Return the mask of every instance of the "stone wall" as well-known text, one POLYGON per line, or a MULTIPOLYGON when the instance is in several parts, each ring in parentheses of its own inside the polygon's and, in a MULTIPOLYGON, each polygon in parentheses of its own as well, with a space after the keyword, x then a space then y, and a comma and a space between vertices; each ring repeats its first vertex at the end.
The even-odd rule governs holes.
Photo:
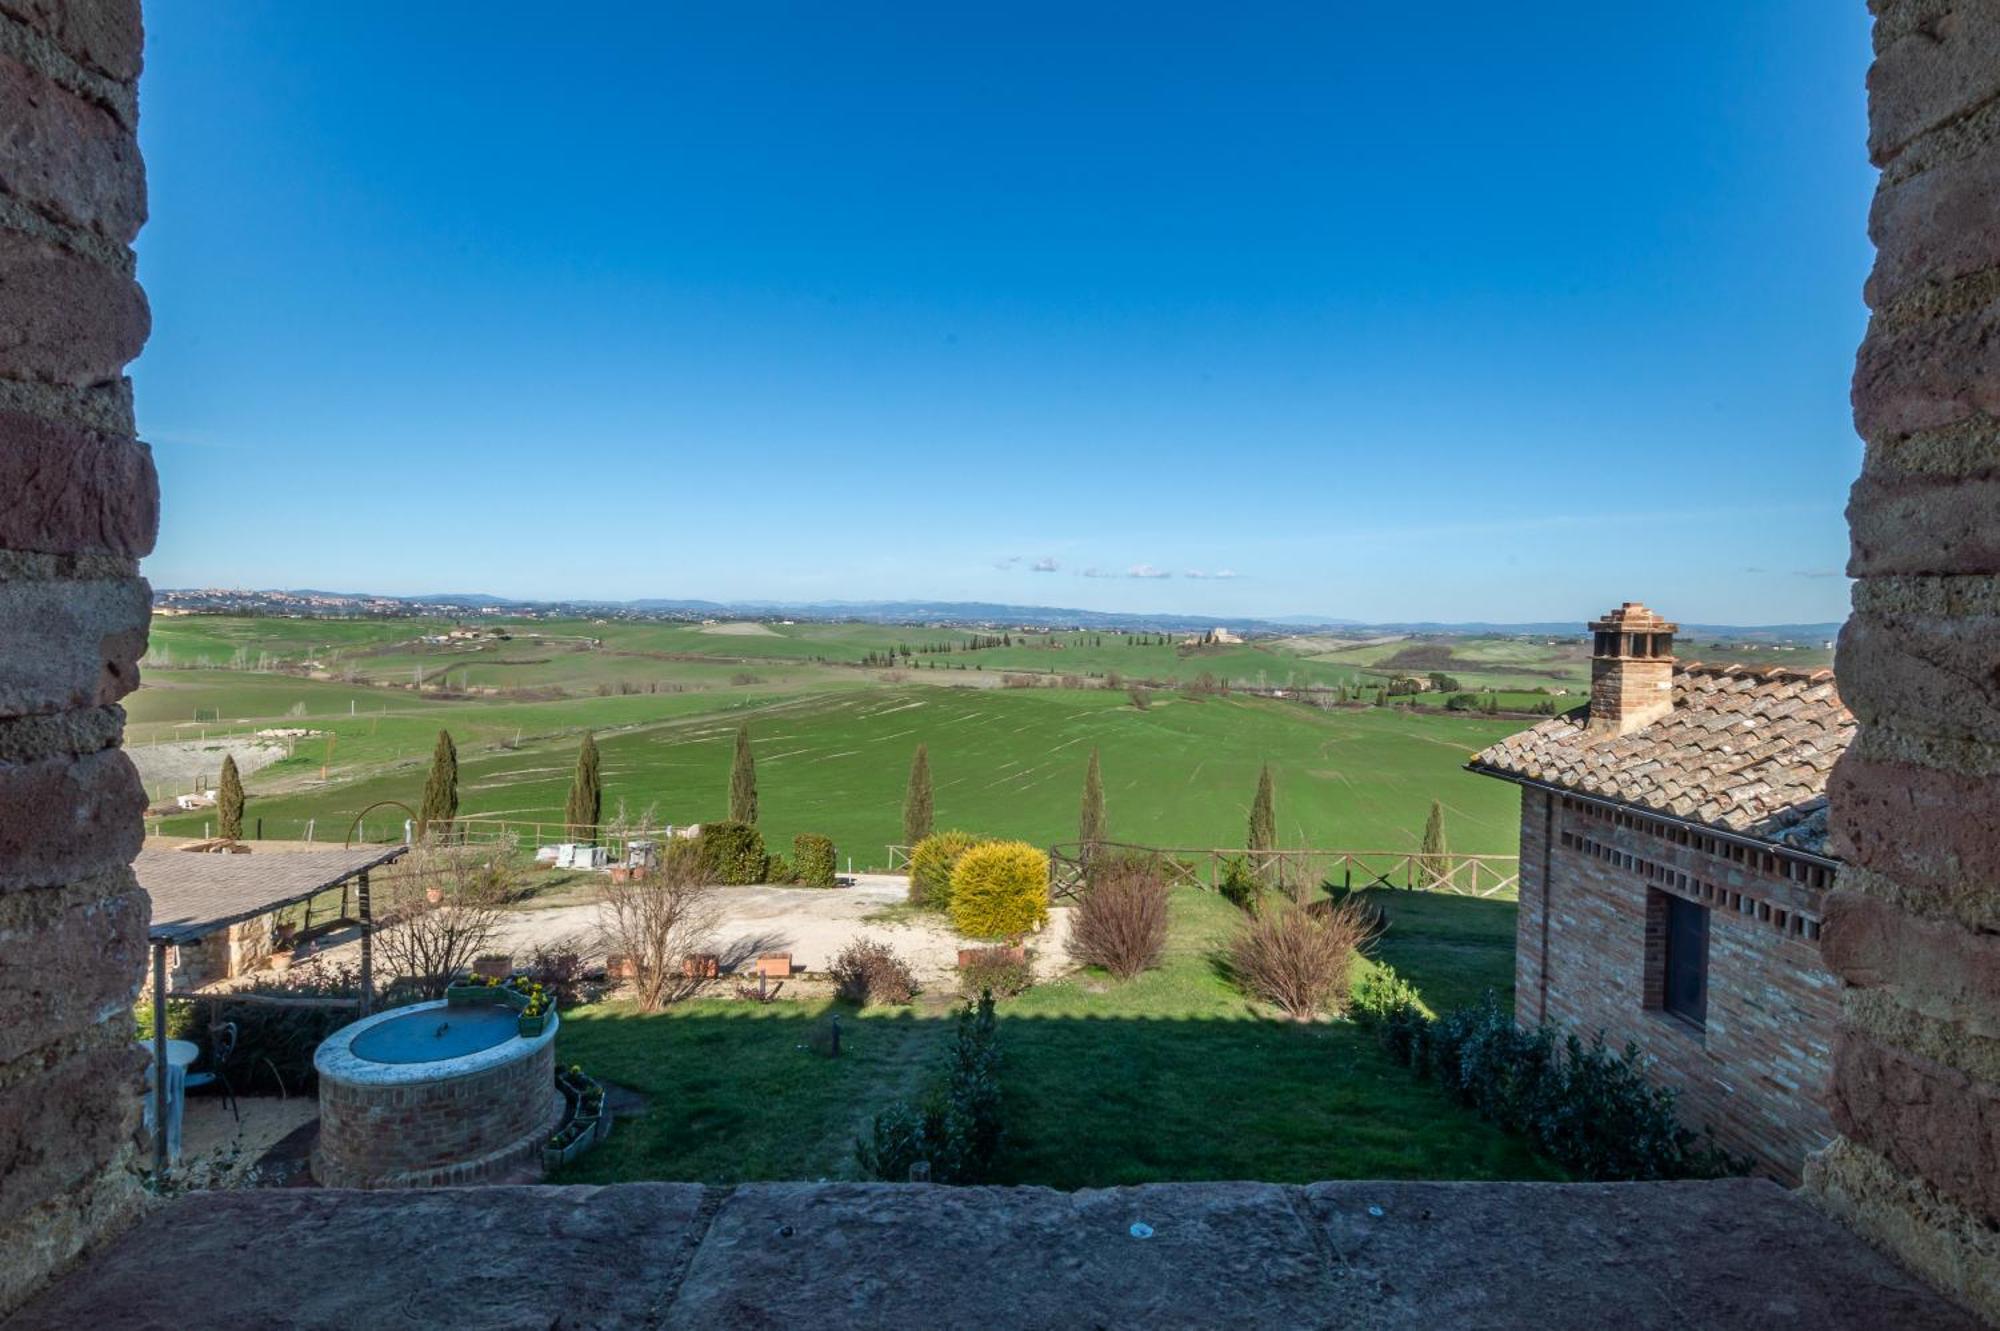
POLYGON ((1862 726, 1832 782, 1834 840, 1847 866, 1830 903, 1823 942, 1827 962, 1846 982, 1830 1104, 1842 1138, 1812 1163, 1807 1187, 1835 1213, 1986 1314, 2000 1320, 2000 952, 2000 590, 2000 42, 2000 0, 1875 0, 1875 62, 1869 76, 1871 157, 1881 171, 1869 226, 1878 254, 1865 294, 1872 316, 1853 376, 1854 419, 1867 453, 1849 505, 1853 614, 1839 644, 1840 691, 1862 726))
POLYGON ((139 353, 150 325, 130 246, 145 215, 144 175, 134 131, 142 30, 137 0, 0 0, 0 1013, 0 1312, 132 1212, 137 1194, 128 1171, 141 1063, 131 1050, 130 1002, 143 967, 148 905, 128 867, 141 839, 142 788, 120 745, 124 717, 117 701, 136 685, 151 599, 136 562, 154 543, 159 495, 150 451, 136 440, 126 363, 139 353))
POLYGON ((1584 1035, 1601 1029, 1614 1047, 1633 1041, 1657 1061, 1657 1079, 1678 1089, 1683 1120, 1713 1129, 1719 1142, 1777 1178, 1796 1182, 1804 1159, 1833 1135, 1823 1099, 1830 1068, 1838 984, 1817 953, 1825 869, 1794 858, 1737 847, 1650 819, 1527 788, 1523 803, 1521 907, 1517 926, 1517 1016, 1528 1022, 1545 1019, 1584 1035), (1661 927, 1667 894, 1695 902, 1710 909, 1706 1022, 1699 1028, 1662 1010, 1661 927))

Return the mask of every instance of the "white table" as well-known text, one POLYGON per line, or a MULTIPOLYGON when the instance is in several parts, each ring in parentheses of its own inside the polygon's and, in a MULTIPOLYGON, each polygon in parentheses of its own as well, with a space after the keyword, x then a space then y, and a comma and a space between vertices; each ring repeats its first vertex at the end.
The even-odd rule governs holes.
MULTIPOLYGON (((199 1055, 199 1046, 190 1040, 169 1039, 166 1047, 167 1065, 167 1114, 166 1135, 168 1159, 177 1160, 180 1153, 186 1070, 199 1055)), ((144 1123, 147 1131, 153 1131, 157 1101, 154 1093, 156 1053, 155 1043, 150 1040, 139 1040, 134 1043, 149 1060, 146 1075, 146 1092, 144 1096, 144 1123)))

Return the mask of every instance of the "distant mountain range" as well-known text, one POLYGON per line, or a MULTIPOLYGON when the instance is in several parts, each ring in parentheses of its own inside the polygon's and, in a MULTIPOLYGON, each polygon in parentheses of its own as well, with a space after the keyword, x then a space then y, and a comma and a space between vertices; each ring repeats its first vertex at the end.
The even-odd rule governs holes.
MULTIPOLYGON (((1378 623, 1328 616, 1296 615, 1269 618, 1120 613, 1058 607, 958 601, 855 601, 787 602, 649 598, 626 601, 584 600, 536 601, 476 593, 441 593, 410 597, 305 589, 257 590, 211 589, 157 589, 154 599, 160 608, 193 611, 322 616, 433 616, 460 613, 503 614, 534 618, 605 617, 630 619, 783 618, 813 621, 1159 631, 1184 631, 1220 628, 1243 634, 1294 634, 1313 631, 1469 636, 1497 635, 1575 637, 1583 632, 1582 622, 1407 621, 1378 623)), ((1828 622, 1763 625, 1683 624, 1681 636, 1749 642, 1816 642, 1834 638, 1841 625, 1828 622)))

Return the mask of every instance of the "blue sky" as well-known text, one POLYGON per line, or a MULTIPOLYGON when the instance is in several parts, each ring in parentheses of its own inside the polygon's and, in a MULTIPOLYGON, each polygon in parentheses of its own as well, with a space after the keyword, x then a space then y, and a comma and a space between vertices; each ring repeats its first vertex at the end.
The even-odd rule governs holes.
POLYGON ((539 5, 487 3, 152 5, 141 108, 153 214, 138 246, 156 327, 133 378, 165 493, 154 583, 553 596, 997 600, 1126 610, 1397 619, 1577 619, 1634 597, 1685 620, 1749 623, 1842 617, 1845 489, 1859 463, 1846 386, 1865 316, 1864 6, 1811 0, 1378 6, 539 5))

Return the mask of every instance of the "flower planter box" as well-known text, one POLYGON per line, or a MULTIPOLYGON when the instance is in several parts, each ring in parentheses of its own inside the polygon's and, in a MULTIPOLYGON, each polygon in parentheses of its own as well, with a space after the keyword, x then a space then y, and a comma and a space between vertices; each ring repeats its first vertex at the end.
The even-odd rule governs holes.
POLYGON ((543 1163, 545 1170, 552 1170, 572 1162, 596 1144, 597 1138, 594 1132, 584 1132, 563 1147, 543 1147, 543 1163))
POLYGON ((535 1038, 544 1033, 548 1022, 554 1013, 554 1006, 552 1002, 548 1009, 542 1013, 533 1016, 523 1015, 518 1018, 518 1033, 525 1038, 535 1038))
POLYGON ((772 978, 789 979, 793 973, 792 953, 787 952, 761 954, 755 961, 753 974, 772 978))
POLYGON ((720 959, 717 954, 707 953, 693 953, 684 958, 682 964, 682 973, 685 978, 700 979, 718 979, 720 959))
POLYGON ((482 1004, 503 1004, 519 1009, 525 1007, 528 1001, 526 996, 501 986, 454 983, 447 988, 446 998, 449 1005, 458 1006, 482 1004))
POLYGON ((475 958, 472 969, 475 975, 487 976, 496 979, 506 979, 514 970, 512 954, 490 954, 475 958))

